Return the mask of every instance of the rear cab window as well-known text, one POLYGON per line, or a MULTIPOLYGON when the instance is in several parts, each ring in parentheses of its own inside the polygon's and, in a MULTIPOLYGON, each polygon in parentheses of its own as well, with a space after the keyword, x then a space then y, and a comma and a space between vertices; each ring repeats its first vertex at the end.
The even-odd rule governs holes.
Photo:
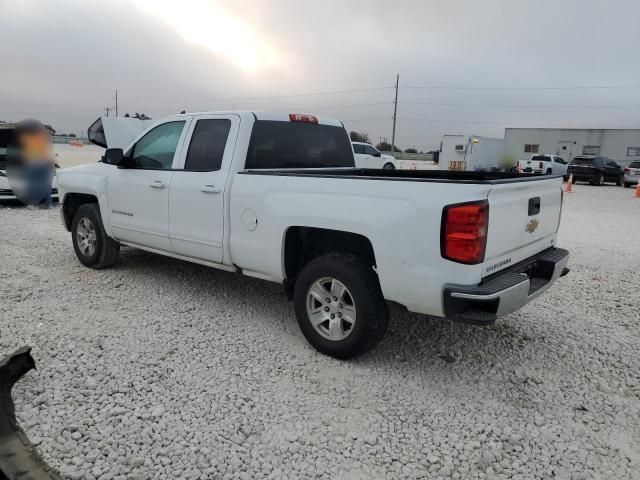
POLYGON ((292 122, 273 120, 257 120, 254 124, 245 165, 246 169, 274 169, 355 167, 352 145, 344 127, 302 122, 292 122))

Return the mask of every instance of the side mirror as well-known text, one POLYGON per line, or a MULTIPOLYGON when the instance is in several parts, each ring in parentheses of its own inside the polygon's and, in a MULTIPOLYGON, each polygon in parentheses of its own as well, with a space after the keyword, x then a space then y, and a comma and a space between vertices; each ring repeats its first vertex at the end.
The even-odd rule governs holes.
POLYGON ((102 158, 103 162, 110 165, 119 165, 123 162, 124 158, 124 153, 122 148, 108 148, 105 152, 102 158))
POLYGON ((381 157, 381 153, 382 152, 378 151, 373 155, 376 157, 381 157))

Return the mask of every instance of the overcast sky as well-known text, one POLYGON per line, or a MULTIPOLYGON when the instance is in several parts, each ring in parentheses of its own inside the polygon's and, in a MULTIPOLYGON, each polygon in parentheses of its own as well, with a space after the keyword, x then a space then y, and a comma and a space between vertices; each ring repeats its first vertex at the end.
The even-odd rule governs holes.
POLYGON ((504 126, 640 127, 640 28, 640 3, 636 0, 598 2, 581 0, 336 1, 266 0, 201 1, 179 0, 0 0, 0 120, 15 120, 33 116, 53 125, 58 131, 84 132, 91 122, 114 104, 114 90, 118 88, 120 113, 144 112, 155 118, 185 110, 190 111, 239 109, 256 110, 282 110, 336 117, 344 121, 348 129, 368 131, 374 143, 391 135, 395 74, 400 73, 397 137, 396 145, 424 149, 435 147, 444 133, 464 133, 503 137, 504 126))

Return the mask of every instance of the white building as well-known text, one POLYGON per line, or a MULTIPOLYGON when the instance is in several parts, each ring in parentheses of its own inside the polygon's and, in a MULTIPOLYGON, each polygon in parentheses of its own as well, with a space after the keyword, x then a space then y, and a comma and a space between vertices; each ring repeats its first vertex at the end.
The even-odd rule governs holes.
POLYGON ((518 160, 527 160, 535 153, 546 154, 557 154, 569 161, 579 155, 595 155, 608 157, 622 165, 626 165, 633 160, 640 160, 640 129, 566 129, 544 128, 505 128, 505 147, 508 154, 512 155, 518 160))

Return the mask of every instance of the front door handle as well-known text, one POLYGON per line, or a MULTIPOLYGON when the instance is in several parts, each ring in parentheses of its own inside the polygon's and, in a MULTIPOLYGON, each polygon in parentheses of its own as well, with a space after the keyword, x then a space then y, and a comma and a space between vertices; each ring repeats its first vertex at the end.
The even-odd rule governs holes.
POLYGON ((205 185, 200 187, 200 191, 201 191, 205 193, 221 193, 221 188, 213 185, 205 185))
POLYGON ((150 185, 150 187, 159 189, 163 189, 166 188, 167 185, 163 182, 159 180, 154 180, 150 185))

